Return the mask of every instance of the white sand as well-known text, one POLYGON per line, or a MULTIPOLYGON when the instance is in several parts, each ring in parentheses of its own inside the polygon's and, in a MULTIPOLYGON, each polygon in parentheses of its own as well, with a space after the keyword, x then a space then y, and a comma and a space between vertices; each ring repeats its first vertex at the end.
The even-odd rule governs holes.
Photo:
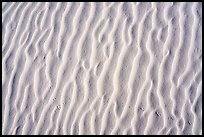
POLYGON ((2 3, 2 134, 126 134, 202 134, 202 11, 202 3, 196 3, 19 3, 2 3))

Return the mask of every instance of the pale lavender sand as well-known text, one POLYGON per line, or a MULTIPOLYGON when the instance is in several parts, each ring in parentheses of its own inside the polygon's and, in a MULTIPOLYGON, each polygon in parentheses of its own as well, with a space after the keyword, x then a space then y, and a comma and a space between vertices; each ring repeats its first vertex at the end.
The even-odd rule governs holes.
POLYGON ((126 3, 32 3, 2 2, 2 134, 37 134, 109 134, 145 134, 152 135, 175 134, 202 134, 202 3, 126 3))

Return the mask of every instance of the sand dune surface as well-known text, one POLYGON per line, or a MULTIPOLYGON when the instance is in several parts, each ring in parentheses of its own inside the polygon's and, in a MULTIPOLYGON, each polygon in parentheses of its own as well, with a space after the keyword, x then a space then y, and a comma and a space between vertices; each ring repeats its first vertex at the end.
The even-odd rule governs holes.
POLYGON ((2 2, 2 135, 9 135, 79 135, 130 135, 173 135, 177 134, 182 135, 202 135, 202 3, 194 2, 190 3, 180 2, 176 3, 170 2, 110 2, 106 3, 98 2, 71 3, 55 2, 2 2))

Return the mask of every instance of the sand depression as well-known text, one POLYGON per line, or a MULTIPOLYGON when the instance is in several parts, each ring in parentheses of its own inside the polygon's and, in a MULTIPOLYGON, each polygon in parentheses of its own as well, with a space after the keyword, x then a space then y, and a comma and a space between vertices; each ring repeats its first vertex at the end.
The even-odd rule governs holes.
POLYGON ((126 2, 108 3, 32 3, 2 2, 2 134, 151 134, 202 134, 202 3, 132 3, 126 2))

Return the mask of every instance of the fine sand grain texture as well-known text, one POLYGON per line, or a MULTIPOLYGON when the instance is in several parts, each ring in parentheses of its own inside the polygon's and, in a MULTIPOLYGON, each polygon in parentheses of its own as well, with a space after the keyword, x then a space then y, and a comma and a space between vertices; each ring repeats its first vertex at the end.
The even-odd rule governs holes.
POLYGON ((202 3, 193 2, 189 3, 142 3, 119 2, 105 3, 90 2, 82 3, 36 3, 2 2, 2 135, 10 134, 47 135, 91 134, 104 135, 111 134, 115 135, 138 134, 158 135, 169 134, 190 134, 202 135, 202 3))

